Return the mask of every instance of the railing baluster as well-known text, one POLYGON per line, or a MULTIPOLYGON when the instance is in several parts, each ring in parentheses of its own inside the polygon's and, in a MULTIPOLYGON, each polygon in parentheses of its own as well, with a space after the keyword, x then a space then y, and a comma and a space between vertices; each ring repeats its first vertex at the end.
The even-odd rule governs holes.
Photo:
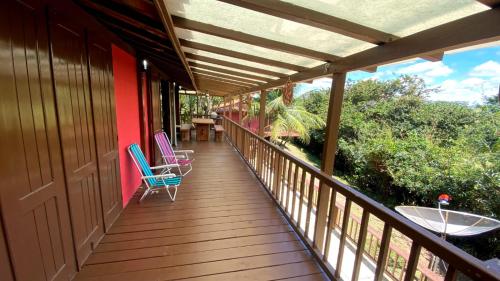
POLYGON ((268 189, 269 189, 267 178, 268 176, 268 163, 269 159, 268 154, 269 156, 269 150, 270 148, 266 145, 264 145, 264 153, 263 170, 264 174, 263 181, 268 189))
POLYGON ((285 205, 285 211, 289 212, 288 211, 289 203, 291 189, 292 181, 292 174, 293 162, 290 158, 289 160, 288 171, 286 188, 285 205))
POLYGON ((369 220, 369 212, 365 209, 363 209, 363 211, 358 240, 355 262, 354 263, 352 279, 353 281, 357 281, 359 277, 360 266, 362 261, 365 244, 368 224, 369 220))
POLYGON ((336 206, 336 197, 337 193, 333 190, 332 190, 330 199, 330 203, 329 216, 327 230, 323 260, 326 261, 328 260, 330 249, 331 240, 332 232, 334 232, 336 219, 338 213, 338 209, 336 206))
POLYGON ((280 203, 279 200, 281 181, 282 163, 282 159, 281 154, 277 151, 275 151, 275 157, 273 181, 274 193, 273 193, 277 202, 280 203))
MULTIPOLYGON (((412 244, 406 270, 404 278, 404 281, 410 281, 412 280, 416 270, 421 250, 421 246, 415 241, 413 241, 412 244)), ((404 270, 404 269, 405 268, 401 269, 404 270)))
POLYGON ((287 158, 283 156, 282 158, 283 158, 282 168, 280 174, 280 180, 281 178, 280 184, 280 188, 279 201, 282 207, 286 206, 285 205, 284 199, 285 191, 286 179, 285 175, 287 172, 288 167, 290 162, 287 158))
POLYGON ((295 215, 295 214, 297 193, 297 188, 299 172, 301 168, 297 165, 295 166, 294 177, 293 185, 292 198, 291 217, 293 220, 295 215))
POLYGON ((301 225, 302 219, 302 212, 304 200, 304 193, 306 176, 306 172, 303 168, 302 170, 302 173, 300 185, 300 192, 299 196, 300 196, 298 215, 298 224, 299 230, 301 225))
POLYGON ((347 197, 346 200, 344 208, 343 220, 341 233, 338 252, 337 265, 335 269, 335 278, 338 279, 340 278, 340 274, 342 266, 344 250, 345 245, 350 215, 351 204, 351 200, 347 197))
POLYGON ((388 255, 391 236, 392 232, 392 228, 389 224, 385 223, 383 231, 381 244, 375 273, 375 279, 373 280, 380 281, 384 280, 383 274, 385 270, 387 262, 388 255))
POLYGON ((315 191, 314 182, 314 177, 311 173, 308 189, 308 201, 307 208, 306 219, 305 232, 307 237, 309 237, 310 231, 310 220, 313 206, 314 196, 314 189, 315 191))

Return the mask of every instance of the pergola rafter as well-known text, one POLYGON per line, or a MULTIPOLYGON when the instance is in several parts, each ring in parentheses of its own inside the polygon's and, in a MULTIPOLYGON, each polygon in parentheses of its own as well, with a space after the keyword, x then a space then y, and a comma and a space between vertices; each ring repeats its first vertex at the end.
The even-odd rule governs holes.
POLYGON ((273 0, 269 1, 251 0, 218 0, 227 3, 256 11, 262 13, 315 27, 348 36, 353 38, 378 45, 395 40, 397 36, 387 33, 365 26, 339 18, 308 9, 285 2, 273 0))

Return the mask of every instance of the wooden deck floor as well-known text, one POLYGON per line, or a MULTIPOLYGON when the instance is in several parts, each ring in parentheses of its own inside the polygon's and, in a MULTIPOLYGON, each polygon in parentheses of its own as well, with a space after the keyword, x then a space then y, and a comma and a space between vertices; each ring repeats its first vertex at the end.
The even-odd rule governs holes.
POLYGON ((185 177, 178 193, 176 202, 170 202, 165 194, 157 194, 149 197, 140 205, 132 200, 121 216, 92 254, 75 280, 137 281, 186 279, 196 280, 325 280, 324 275, 307 250, 298 239, 258 181, 237 153, 228 143, 215 143, 213 141, 183 144, 184 149, 194 149, 196 153, 193 171, 185 177))

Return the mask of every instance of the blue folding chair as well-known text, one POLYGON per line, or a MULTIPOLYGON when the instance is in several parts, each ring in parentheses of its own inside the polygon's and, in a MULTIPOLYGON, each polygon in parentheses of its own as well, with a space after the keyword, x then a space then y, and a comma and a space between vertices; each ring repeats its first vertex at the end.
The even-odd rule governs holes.
POLYGON ((166 190, 171 200, 174 201, 177 193, 177 188, 180 184, 182 180, 182 176, 180 176, 167 172, 172 168, 178 167, 178 164, 170 164, 153 167, 150 166, 140 148, 137 144, 133 143, 128 147, 128 151, 141 175, 141 178, 144 182, 146 186, 146 190, 138 201, 140 202, 149 194, 153 192, 157 192, 162 189, 166 190), (153 172, 153 170, 160 170, 160 173, 156 175, 153 172), (172 193, 170 189, 173 189, 173 195, 172 193))

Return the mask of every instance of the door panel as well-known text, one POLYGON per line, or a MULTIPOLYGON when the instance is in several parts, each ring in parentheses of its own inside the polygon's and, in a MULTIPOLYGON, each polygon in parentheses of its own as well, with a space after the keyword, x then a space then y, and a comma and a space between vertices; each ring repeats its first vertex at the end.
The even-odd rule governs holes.
POLYGON ((119 168, 115 106, 115 101, 113 83, 111 44, 103 41, 89 36, 88 41, 89 62, 92 99, 97 150, 97 154, 104 221, 105 227, 107 231, 120 213, 122 209, 122 201, 119 168))
POLYGON ((68 280, 76 272, 67 202, 54 99, 52 88, 45 15, 43 7, 36 1, 8 1, 0 1, 0 69, 0 91, 2 98, 0 105, 0 151, 3 161, 0 161, 0 196, 4 229, 16 280, 24 281, 43 280, 68 280))
POLYGON ((72 226, 78 264, 80 268, 104 233, 100 191, 97 167, 91 99, 89 85, 87 67, 87 59, 84 29, 79 26, 74 26, 55 12, 51 11, 50 16, 50 26, 52 49, 52 56, 55 88, 63 156, 72 226))

